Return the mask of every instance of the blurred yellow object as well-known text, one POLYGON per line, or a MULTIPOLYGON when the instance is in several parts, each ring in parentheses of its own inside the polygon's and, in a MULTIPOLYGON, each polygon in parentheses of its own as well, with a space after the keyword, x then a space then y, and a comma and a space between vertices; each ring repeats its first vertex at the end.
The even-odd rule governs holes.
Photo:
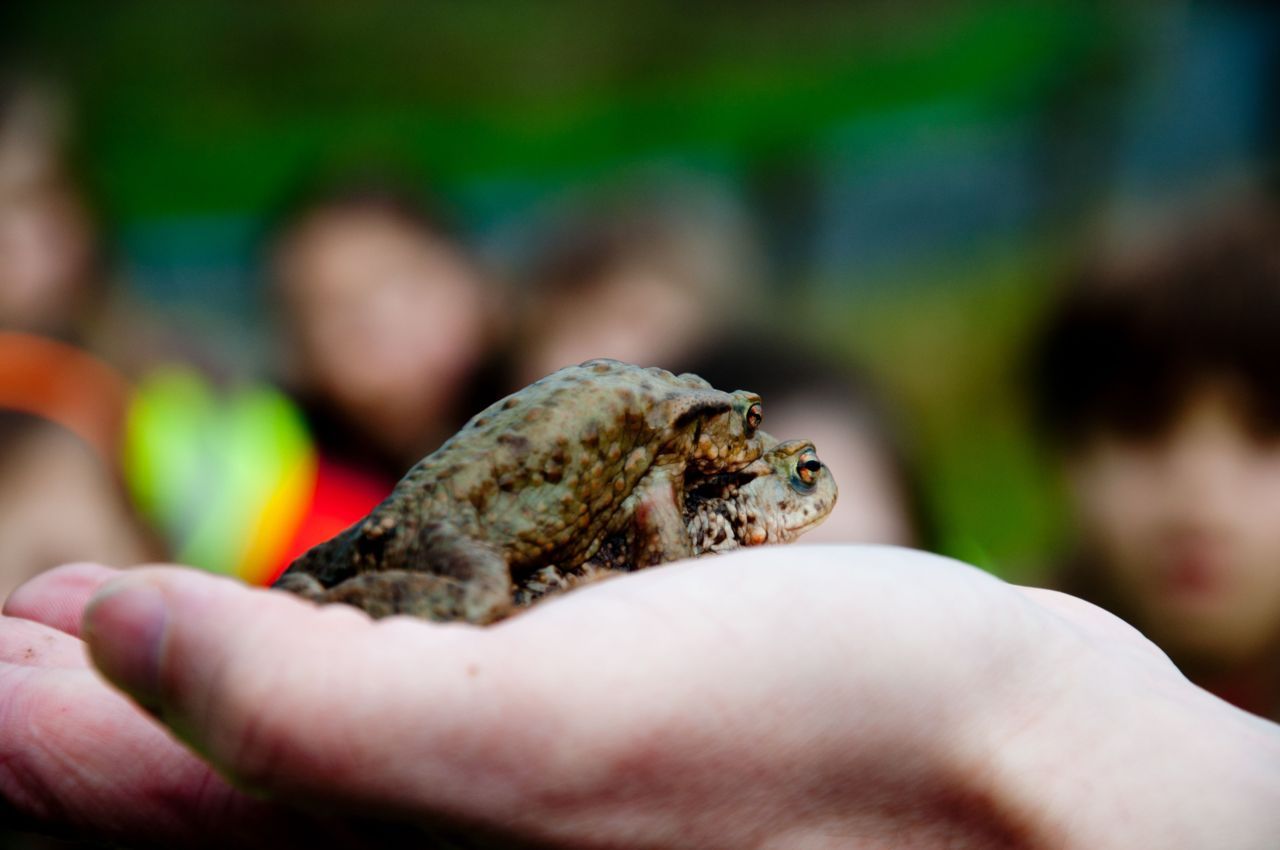
POLYGON ((178 561, 236 576, 252 583, 263 583, 283 555, 309 505, 316 474, 316 457, 300 411, 281 393, 267 385, 251 384, 221 394, 198 372, 184 367, 166 367, 150 375, 139 387, 127 420, 124 460, 126 479, 140 510, 165 534, 178 561))

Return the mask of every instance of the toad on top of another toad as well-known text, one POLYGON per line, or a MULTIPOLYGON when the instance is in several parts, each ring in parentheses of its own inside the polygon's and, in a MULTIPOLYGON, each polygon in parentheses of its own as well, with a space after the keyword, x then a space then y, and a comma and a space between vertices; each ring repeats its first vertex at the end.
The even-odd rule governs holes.
MULTIPOLYGON (((736 472, 707 476, 687 475, 684 502, 685 525, 695 556, 766 544, 790 542, 825 519, 834 506, 839 491, 828 468, 818 460, 813 444, 806 440, 794 440, 776 445, 758 460, 736 472)), ((624 535, 607 539, 594 557, 580 566, 547 565, 517 584, 516 605, 528 605, 544 596, 637 568, 624 535)))
POLYGON ((765 490, 777 464, 756 462, 777 442, 759 429, 763 417, 760 397, 747 391, 721 392, 700 378, 608 360, 596 360, 560 370, 499 401, 472 418, 456 435, 413 467, 369 517, 298 558, 275 585, 317 601, 352 603, 376 616, 403 613, 434 619, 490 623, 511 613, 523 583, 549 564, 571 572, 591 563, 606 543, 625 555, 630 569, 693 556, 705 550, 692 539, 686 492, 695 493, 694 504, 718 504, 715 495, 760 479, 765 490))

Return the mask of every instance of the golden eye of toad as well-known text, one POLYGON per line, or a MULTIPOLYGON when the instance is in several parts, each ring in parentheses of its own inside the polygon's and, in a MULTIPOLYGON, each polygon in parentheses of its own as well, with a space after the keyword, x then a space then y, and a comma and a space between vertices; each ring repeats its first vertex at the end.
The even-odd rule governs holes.
POLYGON ((806 453, 802 457, 800 462, 797 467, 797 475, 804 484, 809 485, 814 483, 822 467, 821 462, 817 460, 816 456, 806 453))

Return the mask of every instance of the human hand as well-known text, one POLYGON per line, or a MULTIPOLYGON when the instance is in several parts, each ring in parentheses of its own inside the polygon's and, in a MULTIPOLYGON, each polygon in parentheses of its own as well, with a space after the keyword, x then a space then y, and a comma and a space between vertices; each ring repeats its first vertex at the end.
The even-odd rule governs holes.
POLYGON ((139 845, 276 847, 300 845, 366 847, 366 836, 337 819, 306 814, 239 792, 92 669, 80 637, 81 615, 90 596, 121 571, 93 564, 74 564, 45 572, 8 597, 0 621, 0 802, 5 826, 139 845))
POLYGON ((0 627, 0 745, 6 749, 0 783, 9 804, 36 819, 65 821, 130 839, 179 836, 185 820, 196 837, 294 833, 295 844, 318 823, 340 823, 354 842, 379 819, 426 831, 441 827, 568 846, 818 847, 835 846, 1265 846, 1278 831, 1277 727, 1238 712, 1190 685, 1137 633, 1092 606, 1052 592, 1016 589, 957 563, 900 549, 771 547, 656 569, 582 589, 489 628, 367 618, 353 608, 325 608, 186 570, 143 569, 110 581, 83 618, 90 652, 102 671, 238 786, 253 788, 261 800, 235 791, 96 679, 76 658, 75 613, 107 574, 99 571, 72 588, 68 572, 47 574, 13 596, 0 627), (74 699, 57 689, 68 668, 76 673, 74 699), (85 765, 74 782, 58 781, 67 764, 85 765))

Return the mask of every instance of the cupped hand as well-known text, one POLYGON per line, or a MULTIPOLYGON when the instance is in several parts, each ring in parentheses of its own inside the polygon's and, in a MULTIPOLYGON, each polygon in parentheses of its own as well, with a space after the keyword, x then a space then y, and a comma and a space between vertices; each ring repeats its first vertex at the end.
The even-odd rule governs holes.
POLYGON ((60 835, 159 846, 280 846, 320 839, 327 846, 364 846, 363 836, 339 822, 302 813, 239 792, 103 679, 92 667, 80 637, 82 611, 93 594, 120 571, 93 564, 75 564, 52 570, 28 582, 8 597, 0 623, 0 794, 7 824, 60 835))
POLYGON ((459 841, 586 847, 1106 846, 1264 846, 1280 830, 1277 728, 1236 711, 1188 684, 1156 649, 1111 616, 1062 594, 1014 588, 961 564, 901 549, 797 546, 765 549, 663 567, 583 588, 490 628, 369 618, 342 605, 325 608, 181 568, 141 569, 115 577, 100 568, 66 567, 31 582, 9 598, 0 630, 0 788, 10 807, 31 820, 135 842, 256 840, 274 846, 343 840, 449 834, 459 841), (82 638, 96 667, 134 702, 107 686, 83 660, 82 638))

